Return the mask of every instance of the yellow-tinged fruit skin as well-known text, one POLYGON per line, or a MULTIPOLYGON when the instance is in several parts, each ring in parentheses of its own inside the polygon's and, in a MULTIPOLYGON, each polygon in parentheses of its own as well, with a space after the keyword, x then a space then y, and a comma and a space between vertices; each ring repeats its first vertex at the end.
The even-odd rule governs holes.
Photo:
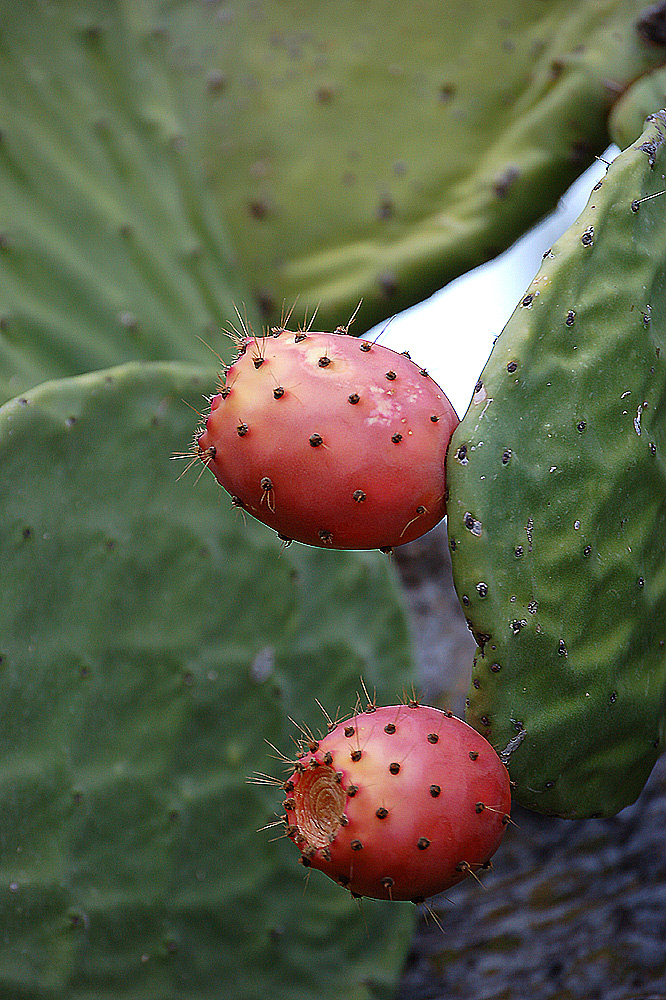
POLYGON ((266 338, 243 340, 239 357, 227 370, 221 392, 212 399, 204 430, 197 439, 198 453, 238 505, 287 539, 314 545, 349 549, 386 548, 409 542, 437 524, 446 513, 445 457, 458 417, 444 393, 429 376, 406 356, 379 345, 338 333, 309 333, 281 330, 266 338))
POLYGON ((300 849, 304 865, 319 869, 357 895, 386 899, 419 901, 444 891, 487 865, 502 840, 510 813, 510 784, 506 768, 488 742, 463 721, 435 708, 415 704, 370 708, 335 727, 299 758, 293 774, 284 785, 287 833, 300 849))

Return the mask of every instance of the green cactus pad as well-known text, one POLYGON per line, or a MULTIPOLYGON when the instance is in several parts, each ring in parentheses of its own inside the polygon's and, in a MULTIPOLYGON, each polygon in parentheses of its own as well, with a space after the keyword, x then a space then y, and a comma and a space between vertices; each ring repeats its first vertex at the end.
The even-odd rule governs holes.
POLYGON ((164 77, 139 52, 114 3, 31 4, 29 17, 22 3, 3 4, 0 28, 0 403, 47 378, 72 375, 130 360, 171 359, 207 364, 213 359, 202 340, 220 352, 226 348, 219 329, 245 301, 252 320, 252 303, 217 209, 189 146, 164 77))
MULTIPOLYGON (((657 107, 664 107, 666 103, 666 66, 659 65, 654 69, 643 74, 628 87, 613 106, 608 121, 609 133, 612 139, 620 148, 624 148, 632 142, 635 136, 641 132, 645 118, 657 107)), ((639 35, 647 45, 663 49, 666 44, 666 24, 663 5, 658 2, 648 6, 643 10, 636 23, 636 29, 639 35)))
POLYGON ((15 1000, 256 1000, 257 995, 295 1000, 360 999, 389 994, 406 953, 413 921, 412 907, 364 901, 363 910, 339 887, 297 865, 298 851, 277 829, 257 831, 280 815, 281 791, 246 781, 257 770, 285 777, 266 740, 288 753, 297 732, 287 716, 324 732, 327 726, 314 697, 333 715, 353 709, 361 675, 382 701, 400 694, 411 677, 406 626, 391 568, 380 553, 341 553, 280 546, 272 532, 233 509, 211 477, 183 476, 169 457, 191 440, 192 410, 215 385, 214 372, 158 363, 125 366, 41 386, 0 408, 0 684, 0 998, 15 1000))
POLYGON ((628 146, 641 131, 646 118, 655 108, 666 105, 666 67, 660 67, 639 78, 622 96, 614 106, 609 117, 609 131, 612 139, 621 148, 628 146))
POLYGON ((319 307, 318 321, 325 330, 345 321, 364 297, 357 323, 365 327, 422 298, 462 272, 496 255, 550 208, 574 178, 608 145, 607 118, 610 108, 630 82, 664 60, 666 48, 638 29, 646 0, 544 4, 542 0, 504 0, 488 5, 422 0, 417 8, 390 0, 258 3, 251 0, 220 5, 193 0, 143 0, 134 26, 142 47, 162 63, 178 97, 191 139, 206 164, 211 185, 258 298, 271 319, 299 296, 299 309, 319 307))
POLYGON ((455 586, 479 645, 469 697, 468 720, 486 736, 509 764, 516 800, 531 809, 571 817, 613 814, 636 799, 666 741, 666 188, 666 111, 648 118, 644 134, 612 163, 580 218, 546 254, 542 266, 496 344, 466 414, 452 440, 446 468, 450 491, 448 522, 455 586))
POLYGON ((569 183, 608 141, 607 113, 629 82, 664 61, 665 46, 641 25, 642 0, 548 4, 508 0, 486 7, 428 0, 417 9, 380 0, 360 5, 338 0, 322 4, 241 2, 75 0, 40 4, 5 3, 0 26, 0 401, 39 382, 135 359, 206 362, 200 336, 220 351, 219 328, 243 302, 256 329, 260 309, 273 321, 297 299, 299 312, 319 308, 323 328, 344 324, 363 296, 358 322, 364 328, 429 294, 452 278, 501 251, 551 207, 569 183))

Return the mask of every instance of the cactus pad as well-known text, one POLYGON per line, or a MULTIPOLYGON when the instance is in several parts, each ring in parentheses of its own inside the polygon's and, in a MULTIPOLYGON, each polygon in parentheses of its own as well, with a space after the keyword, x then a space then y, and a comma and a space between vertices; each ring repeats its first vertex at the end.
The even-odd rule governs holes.
POLYGON ((260 995, 296 1000, 347 997, 364 1000, 392 984, 408 946, 413 917, 409 908, 370 903, 360 915, 354 902, 332 884, 304 886, 303 869, 294 870, 292 845, 272 831, 256 832, 275 818, 274 791, 246 781, 255 770, 281 772, 264 740, 286 747, 294 729, 287 716, 326 730, 315 696, 333 713, 352 709, 360 675, 385 698, 408 683, 410 661, 405 624, 390 567, 380 553, 335 553, 309 549, 281 552, 273 533, 225 504, 213 480, 182 477, 169 456, 191 436, 191 409, 215 383, 215 374, 167 363, 125 366, 44 385, 0 407, 0 554, 3 582, 0 599, 0 996, 17 1000, 156 1000, 253 1000, 260 995))
POLYGON ((608 122, 610 135, 614 142, 622 149, 629 145, 642 130, 645 119, 655 108, 663 105, 666 98, 666 67, 662 66, 642 76, 626 90, 613 107, 608 122))
POLYGON ((318 322, 327 330, 365 301, 359 321, 367 326, 421 299, 461 273, 494 256, 550 209, 576 176, 608 145, 607 118, 610 108, 630 82, 664 60, 664 48, 639 28, 646 0, 544 4, 542 0, 504 0, 487 5, 421 0, 417 16, 412 5, 380 0, 360 4, 342 0, 315 4, 294 0, 272 3, 238 2, 226 5, 189 0, 168 3, 144 0, 136 32, 142 46, 162 58, 193 142, 207 166, 209 179, 255 293, 272 320, 278 321, 283 299, 318 311, 318 322))
POLYGON ((277 322, 285 299, 311 311, 320 304, 319 322, 331 328, 365 299, 361 320, 365 328, 421 298, 505 248, 551 207, 582 168, 608 144, 607 113, 629 83, 664 61, 664 46, 640 25, 643 0, 544 5, 543 0, 503 0, 488 7, 430 0, 413 9, 382 0, 360 5, 338 0, 326 4, 176 1, 73 0, 32 5, 28 19, 20 2, 4 3, 0 28, 0 399, 4 400, 41 381, 135 359, 177 359, 206 364, 199 335, 210 341, 235 302, 245 304, 256 327, 260 308, 277 322))
POLYGON ((130 360, 179 360, 207 365, 213 359, 202 340, 223 351, 220 327, 232 313, 232 304, 252 303, 214 201, 204 185, 200 163, 192 155, 164 78, 135 44, 114 3, 38 4, 27 19, 21 4, 4 4, 0 29, 0 403, 47 379, 77 374, 130 360))
POLYGON ((636 798, 666 741, 666 430, 666 111, 648 118, 644 134, 612 163, 580 218, 546 254, 542 266, 496 344, 464 418, 452 439, 448 461, 450 543, 456 588, 479 646, 469 698, 468 719, 508 762, 517 801, 534 810, 572 817, 613 814, 636 798))

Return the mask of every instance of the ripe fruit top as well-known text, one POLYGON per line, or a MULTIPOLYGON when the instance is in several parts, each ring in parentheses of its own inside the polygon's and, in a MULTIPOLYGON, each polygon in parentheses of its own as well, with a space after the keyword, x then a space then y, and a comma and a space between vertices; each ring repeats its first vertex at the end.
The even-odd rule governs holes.
POLYGON ((477 870, 486 867, 501 841, 509 819, 510 791, 508 773, 488 741, 460 720, 434 708, 412 704, 369 709, 334 727, 320 742, 312 741, 296 763, 294 772, 284 785, 286 797, 283 803, 288 834, 301 850, 303 864, 321 870, 355 894, 387 899, 419 901, 447 889, 477 870))
POLYGON ((410 541, 436 525, 445 514, 445 458, 449 440, 459 418, 442 390, 408 357, 381 346, 342 334, 277 331, 271 337, 242 340, 238 359, 227 369, 221 390, 213 399, 203 432, 197 438, 198 454, 240 507, 276 530, 284 540, 338 548, 387 548, 410 541))

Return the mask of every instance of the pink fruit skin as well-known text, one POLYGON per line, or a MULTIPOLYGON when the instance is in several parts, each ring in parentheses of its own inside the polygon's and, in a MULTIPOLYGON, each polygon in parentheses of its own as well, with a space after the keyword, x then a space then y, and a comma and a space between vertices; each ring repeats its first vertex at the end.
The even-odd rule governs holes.
POLYGON ((277 335, 244 342, 241 357, 227 369, 224 389, 213 399, 203 432, 198 438, 198 452, 236 504, 289 540, 336 548, 387 548, 413 540, 437 524, 446 512, 445 456, 458 417, 446 396, 427 374, 408 358, 389 349, 344 334, 281 332, 277 335))
POLYGON ((367 711, 335 726, 320 742, 301 756, 291 777, 285 784, 285 814, 288 834, 301 849, 303 864, 319 869, 357 895, 396 900, 421 900, 444 891, 487 864, 501 842, 510 815, 510 785, 508 772, 489 743, 466 723, 437 709, 420 705, 397 705, 367 711))

